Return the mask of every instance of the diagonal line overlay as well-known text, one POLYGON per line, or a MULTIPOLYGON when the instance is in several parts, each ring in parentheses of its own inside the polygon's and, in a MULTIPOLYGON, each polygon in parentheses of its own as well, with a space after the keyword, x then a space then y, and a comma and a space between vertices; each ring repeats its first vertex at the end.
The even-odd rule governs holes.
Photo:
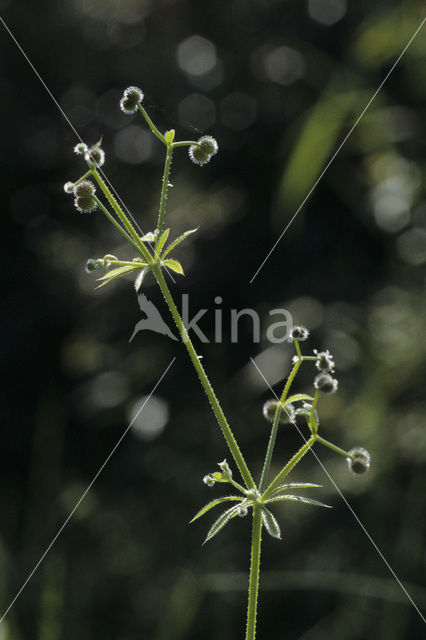
POLYGON ((382 88, 388 79, 423 26, 426 21, 426 18, 424 18, 386 75, 348 132, 309 191, 284 229, 248 283, 252 284, 255 279, 277 246, 299 213, 337 156, 344 145, 347 141, 382 88))
MULTIPOLYGON (((31 61, 26 53, 1 16, 0 15, 0 20, 4 27, 35 74, 68 124, 80 142, 84 142, 67 115, 62 108, 52 92, 47 85, 31 61)), ((98 166, 97 169, 104 179, 114 196, 125 210, 127 214, 141 234, 141 235, 145 235, 137 220, 134 217, 101 167, 98 166)), ((165 268, 173 283, 176 283, 169 269, 165 268)), ((154 248, 154 252, 157 258, 159 257, 154 248)))
MULTIPOLYGON (((335 482, 311 446, 310 451, 317 461, 328 478, 339 494, 341 498, 371 543, 406 596, 424 623, 426 624, 426 619, 406 589, 373 539, 335 482)), ((275 397, 278 402, 279 399, 264 375, 254 360, 250 357, 251 361, 266 384, 275 397)), ((284 408, 291 422, 296 429, 306 444, 307 440, 301 431, 296 422, 290 415, 285 405, 284 408)))
POLYGON ((77 502, 68 516, 65 520, 52 540, 49 544, 36 564, 31 571, 3 614, 0 619, 0 628, 3 621, 34 575, 56 542, 80 505, 83 501, 106 466, 125 437, 139 415, 147 404, 157 388, 173 364, 176 358, 174 357, 169 364, 142 405, 109 454, 77 502))

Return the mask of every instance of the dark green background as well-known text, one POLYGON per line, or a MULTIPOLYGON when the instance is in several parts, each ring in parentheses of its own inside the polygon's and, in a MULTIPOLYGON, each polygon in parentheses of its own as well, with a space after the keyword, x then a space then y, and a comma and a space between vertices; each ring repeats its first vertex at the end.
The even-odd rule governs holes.
MULTIPOLYGON (((270 309, 284 307, 313 332, 304 349, 328 348, 335 354, 340 393, 320 402, 322 435, 346 448, 361 444, 372 453, 372 471, 364 478, 349 475, 344 459, 318 447, 317 454, 420 609, 426 611, 425 560, 425 309, 426 205, 423 179, 425 168, 426 42, 423 28, 253 283, 249 281, 423 18, 421 2, 367 2, 251 0, 83 0, 29 3, 1 1, 1 15, 83 139, 92 144, 104 135, 105 173, 146 232, 155 226, 164 150, 154 139, 150 149, 143 118, 123 116, 117 107, 120 94, 131 83, 143 88, 148 113, 162 130, 174 127, 180 140, 208 133, 218 138, 220 152, 206 168, 195 167, 182 149, 174 160, 168 219, 174 234, 199 225, 199 233, 177 251, 187 274, 171 287, 177 299, 188 292, 192 309, 210 309, 200 325, 212 339, 214 296, 223 296, 224 342, 196 345, 253 472, 259 474, 268 433, 260 408, 271 395, 249 360, 254 357, 278 392, 288 371, 292 345, 252 344, 249 322, 243 323, 238 344, 229 343, 229 309, 254 308, 261 316, 264 335, 270 309), (195 76, 189 72, 201 45, 213 54, 211 71, 195 76)), ((6 608, 126 428, 135 402, 150 393, 173 356, 177 358, 155 393, 170 413, 164 429, 149 440, 131 429, 0 627, 1 640, 129 640, 234 639, 243 638, 250 542, 249 519, 234 521, 206 547, 200 546, 213 515, 191 526, 186 524, 203 503, 220 494, 220 486, 210 490, 200 481, 228 452, 183 346, 148 331, 127 342, 140 315, 131 279, 95 291, 95 277, 84 274, 85 259, 111 252, 133 257, 101 214, 79 215, 61 186, 83 174, 83 162, 72 153, 77 138, 4 28, 0 25, 1 65, 2 254, 0 488, 0 604, 6 608)), ((275 509, 283 531, 283 542, 265 538, 258 638, 285 640, 359 639, 394 640, 424 638, 425 625, 314 458, 307 455, 289 479, 323 483, 314 496, 334 506, 332 512, 294 504, 275 509)), ((301 437, 289 425, 281 430, 274 461, 276 471, 301 444, 301 437)), ((167 318, 167 309, 149 278, 143 290, 167 318)), ((314 371, 307 366, 295 387, 311 391, 314 371)))

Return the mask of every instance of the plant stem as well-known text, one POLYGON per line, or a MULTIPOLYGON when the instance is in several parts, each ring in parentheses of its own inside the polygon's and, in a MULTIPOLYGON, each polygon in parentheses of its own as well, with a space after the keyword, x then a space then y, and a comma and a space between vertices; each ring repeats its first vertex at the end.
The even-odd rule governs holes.
POLYGON ((220 405, 205 371, 198 357, 194 347, 178 311, 159 265, 154 265, 152 269, 181 336, 202 385, 230 450, 247 488, 254 488, 254 482, 246 463, 220 405))
POLYGON ((199 147, 200 146, 198 142, 194 141, 179 141, 177 142, 173 142, 172 144, 173 148, 187 146, 195 146, 199 147))
POLYGON ((263 500, 267 499, 272 493, 276 487, 280 484, 283 479, 293 468, 307 452, 317 440, 318 436, 316 434, 311 436, 299 450, 290 460, 276 477, 270 484, 265 491, 262 496, 263 500))
POLYGON ((170 145, 167 146, 166 158, 164 167, 164 171, 162 181, 162 186, 158 219, 157 226, 158 233, 156 241, 156 247, 157 247, 163 228, 168 194, 170 170, 173 153, 173 147, 170 145))
POLYGON ((111 214, 97 197, 95 194, 94 198, 98 205, 100 209, 112 223, 135 249, 139 251, 139 247, 132 239, 111 214))
POLYGON ((77 180, 74 183, 75 186, 79 184, 87 178, 91 176, 92 175, 92 171, 91 169, 87 172, 77 180))
POLYGON ((249 586, 249 592, 247 616, 246 640, 255 640, 259 584, 260 562, 261 548, 262 522, 261 509, 259 505, 254 505, 253 510, 252 538, 251 553, 251 560, 249 586))
POLYGON ((140 239, 139 236, 126 215, 117 202, 96 168, 92 169, 92 173, 101 190, 109 203, 123 224, 133 241, 132 244, 137 246, 137 248, 150 265, 152 262, 151 254, 140 239))
POLYGON ((264 491, 269 471, 275 444, 278 427, 280 422, 280 418, 283 408, 283 403, 285 402, 293 381, 302 362, 300 359, 295 364, 288 378, 276 409, 265 459, 259 486, 259 490, 261 493, 264 491))
POLYGON ((347 458, 351 458, 352 456, 341 448, 337 446, 323 438, 319 436, 316 437, 317 441, 337 453, 347 458))
POLYGON ((163 135, 156 127, 150 118, 148 114, 142 105, 139 102, 138 107, 140 112, 141 112, 149 127, 156 137, 160 139, 164 144, 166 143, 165 139, 163 135))

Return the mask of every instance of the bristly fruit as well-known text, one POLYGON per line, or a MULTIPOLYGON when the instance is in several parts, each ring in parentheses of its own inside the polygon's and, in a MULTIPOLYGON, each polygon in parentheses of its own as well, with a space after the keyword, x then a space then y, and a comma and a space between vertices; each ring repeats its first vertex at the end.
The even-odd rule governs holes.
POLYGON ((89 149, 85 152, 84 157, 90 168, 103 167, 105 160, 105 154, 101 147, 95 145, 89 149))
MULTIPOLYGON (((266 420, 273 422, 275 417, 276 410, 279 403, 277 400, 272 399, 265 402, 262 412, 266 420)), ((291 403, 287 403, 282 409, 280 416, 280 423, 284 424, 293 421, 295 417, 295 411, 293 406, 291 403)))
POLYGON ((209 136, 203 136, 197 141, 199 145, 191 145, 189 149, 189 155, 191 159, 194 163, 199 165, 203 165, 209 162, 212 157, 216 154, 218 150, 218 146, 217 142, 213 137, 209 136))
POLYGON ((80 142, 76 144, 74 148, 74 152, 78 155, 84 155, 88 150, 88 148, 86 144, 82 142, 80 142))
POLYGON ((85 180, 74 186, 74 193, 76 197, 85 197, 83 198, 92 197, 95 193, 96 189, 94 184, 91 181, 85 180))
POLYGON ((126 115, 130 115, 136 112, 138 108, 138 106, 142 101, 144 97, 143 92, 139 88, 134 86, 131 86, 125 89, 124 94, 120 101, 120 108, 126 115))
POLYGON ((327 373, 318 374, 314 380, 314 387, 320 391, 324 393, 336 393, 338 386, 338 381, 331 376, 327 373))
POLYGON ((301 326, 294 326, 290 334, 290 337, 294 340, 303 341, 307 339, 309 335, 309 332, 305 327, 301 326))
POLYGON ((371 457, 368 451, 361 447, 354 447, 347 453, 351 456, 347 458, 348 469, 354 474, 357 475, 363 474, 368 472, 370 467, 371 457))
POLYGON ((92 196, 86 197, 87 196, 77 197, 74 200, 74 204, 77 210, 82 213, 88 213, 94 211, 98 206, 96 201, 92 196))

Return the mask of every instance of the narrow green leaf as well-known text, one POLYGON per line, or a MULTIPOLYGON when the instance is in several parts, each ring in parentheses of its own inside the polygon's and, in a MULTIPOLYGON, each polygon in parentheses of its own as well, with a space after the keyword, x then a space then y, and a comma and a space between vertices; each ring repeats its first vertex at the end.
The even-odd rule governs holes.
POLYGON ((161 252, 164 245, 167 240, 170 230, 168 227, 162 234, 159 240, 155 250, 158 257, 161 255, 161 252))
POLYGON ((281 531, 278 523, 274 515, 267 509, 263 506, 262 513, 262 520, 265 527, 267 531, 271 536, 281 540, 281 531))
POLYGON ((284 403, 284 405, 298 401, 305 400, 313 401, 313 397, 310 396, 306 394, 295 394, 289 397, 288 397, 284 403))
POLYGON ((193 229, 185 232, 171 243, 165 250, 162 256, 163 260, 164 259, 166 255, 182 242, 186 237, 195 232, 198 230, 198 227, 193 229))
POLYGON ((177 260, 169 259, 164 261, 163 262, 162 260, 161 265, 170 269, 181 275, 184 275, 183 269, 181 265, 177 260))
POLYGON ((219 498, 212 501, 207 504, 194 516, 190 522, 191 523, 198 519, 206 513, 211 509, 221 503, 227 501, 243 501, 244 499, 243 497, 235 496, 224 496, 226 497, 219 498))
POLYGON ((311 504, 315 506, 319 506, 327 508, 332 508, 331 506, 312 499, 300 496, 286 494, 271 498, 266 501, 267 503, 287 500, 292 501, 303 502, 301 503, 311 504))
POLYGON ((216 535, 230 520, 237 515, 238 506, 234 506, 222 513, 212 526, 209 531, 203 543, 204 544, 216 535))
POLYGON ((288 483, 280 485, 273 491, 272 495, 274 496, 279 493, 288 489, 299 488, 315 488, 322 487, 322 485, 315 484, 311 483, 295 482, 290 482, 292 483, 288 483))
POLYGON ((135 266, 125 266, 115 269, 114 269, 96 280, 101 281, 105 281, 96 288, 99 288, 107 284, 113 280, 117 278, 125 275, 128 273, 138 270, 142 267, 147 266, 145 263, 135 263, 135 266))

